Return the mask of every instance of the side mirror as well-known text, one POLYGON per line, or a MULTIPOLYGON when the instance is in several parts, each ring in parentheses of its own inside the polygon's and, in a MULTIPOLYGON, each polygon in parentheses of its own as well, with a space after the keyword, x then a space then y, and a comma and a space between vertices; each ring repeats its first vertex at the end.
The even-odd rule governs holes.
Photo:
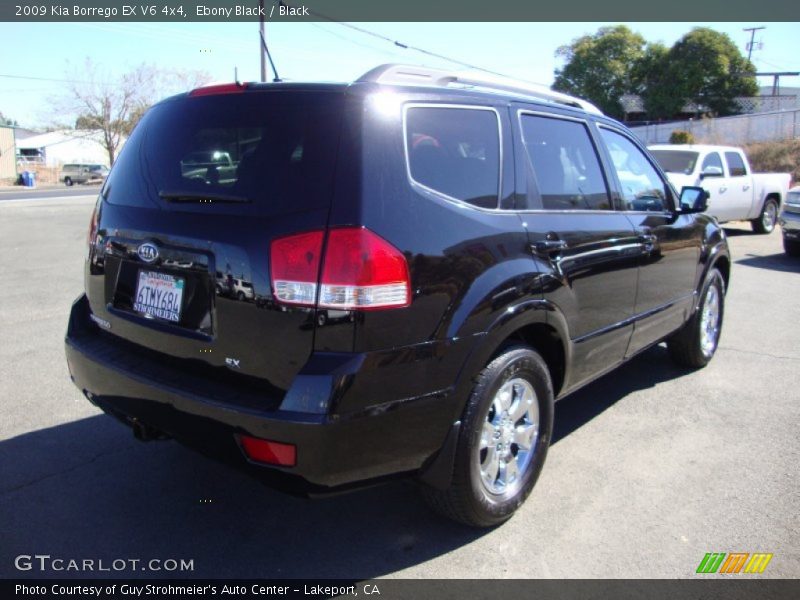
POLYGON ((701 172, 700 177, 702 179, 709 177, 723 177, 723 172, 721 168, 717 166, 708 166, 701 172))
POLYGON ((709 197, 709 193, 701 187, 684 186, 681 191, 679 202, 680 207, 679 212, 682 214, 691 214, 705 212, 708 207, 707 202, 709 197))

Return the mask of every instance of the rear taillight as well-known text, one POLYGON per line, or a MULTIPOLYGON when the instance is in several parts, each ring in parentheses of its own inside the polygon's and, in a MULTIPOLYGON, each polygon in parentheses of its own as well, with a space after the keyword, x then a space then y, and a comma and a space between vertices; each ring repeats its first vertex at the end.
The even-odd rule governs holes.
POLYGON ((273 292, 277 300, 285 304, 311 306, 315 305, 317 293, 317 283, 324 235, 322 231, 314 231, 273 240, 270 251, 271 269, 273 292))
POLYGON ((270 255, 273 292, 277 301, 286 304, 345 310, 368 310, 409 306, 411 297, 409 269, 405 256, 387 241, 362 226, 329 230, 327 237, 321 275, 319 269, 324 237, 322 230, 277 239, 272 242, 270 255))
POLYGON ((95 242, 97 233, 98 223, 98 209, 96 205, 92 213, 90 220, 89 228, 87 236, 87 243, 89 247, 93 246, 95 242))

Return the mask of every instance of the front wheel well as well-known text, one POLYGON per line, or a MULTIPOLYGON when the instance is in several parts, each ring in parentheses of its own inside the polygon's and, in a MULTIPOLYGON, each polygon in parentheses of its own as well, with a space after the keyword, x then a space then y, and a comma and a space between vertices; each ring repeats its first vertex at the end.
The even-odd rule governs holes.
POLYGON ((550 326, 542 323, 535 323, 521 328, 509 335, 499 347, 495 355, 499 354, 507 347, 516 343, 523 343, 538 352, 547 365, 552 382, 554 394, 556 398, 560 392, 564 382, 565 366, 565 353, 563 344, 556 330, 550 326))
POLYGON ((729 259, 725 256, 721 256, 714 262, 713 267, 719 270, 723 278, 725 286, 725 289, 727 292, 730 275, 730 263, 729 259))

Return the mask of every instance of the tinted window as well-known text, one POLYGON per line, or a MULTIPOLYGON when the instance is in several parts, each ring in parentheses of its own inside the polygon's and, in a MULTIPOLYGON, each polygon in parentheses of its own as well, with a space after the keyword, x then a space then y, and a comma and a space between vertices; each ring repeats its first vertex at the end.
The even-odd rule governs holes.
POLYGON ((719 153, 714 152, 707 155, 704 160, 701 166, 701 171, 706 171, 710 167, 718 169, 720 174, 724 173, 722 162, 719 153))
POLYGON ((725 156, 729 172, 729 176, 734 177, 747 175, 747 173, 745 165, 739 153, 735 152, 725 152, 725 156))
POLYGON ((694 170, 699 154, 698 152, 665 150, 652 150, 651 153, 664 171, 671 173, 691 174, 694 170))
POLYGON ((442 107, 413 107, 408 109, 406 117, 406 144, 411 178, 419 184, 453 198, 484 208, 493 208, 497 206, 499 191, 500 163, 498 120, 495 111, 442 107))
POLYGON ((579 209, 608 210, 612 208, 609 195, 596 152, 585 124, 574 121, 522 114, 522 132, 524 144, 527 152, 529 189, 526 209, 575 210, 579 209))
POLYGON ((179 98, 156 105, 145 116, 124 147, 107 181, 108 199, 110 203, 200 211, 267 214, 328 207, 338 141, 342 102, 341 94, 318 92, 254 92, 179 98), (221 202, 206 204, 187 202, 186 198, 205 196, 247 201, 245 203, 221 202), (180 202, 163 200, 164 194, 183 195, 180 202))
POLYGON ((621 188, 621 193, 624 206, 627 210, 646 211, 663 211, 668 207, 666 196, 667 190, 666 185, 657 171, 649 161, 644 153, 628 138, 620 134, 602 127, 600 130, 612 160, 621 188))

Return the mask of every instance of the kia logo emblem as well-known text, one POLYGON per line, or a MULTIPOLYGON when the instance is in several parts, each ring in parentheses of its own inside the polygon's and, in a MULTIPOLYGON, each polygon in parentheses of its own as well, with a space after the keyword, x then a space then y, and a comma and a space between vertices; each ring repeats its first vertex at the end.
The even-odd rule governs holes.
POLYGON ((154 262, 158 258, 159 254, 158 248, 152 243, 149 242, 142 244, 138 247, 137 252, 139 258, 145 262, 150 263, 154 262))

